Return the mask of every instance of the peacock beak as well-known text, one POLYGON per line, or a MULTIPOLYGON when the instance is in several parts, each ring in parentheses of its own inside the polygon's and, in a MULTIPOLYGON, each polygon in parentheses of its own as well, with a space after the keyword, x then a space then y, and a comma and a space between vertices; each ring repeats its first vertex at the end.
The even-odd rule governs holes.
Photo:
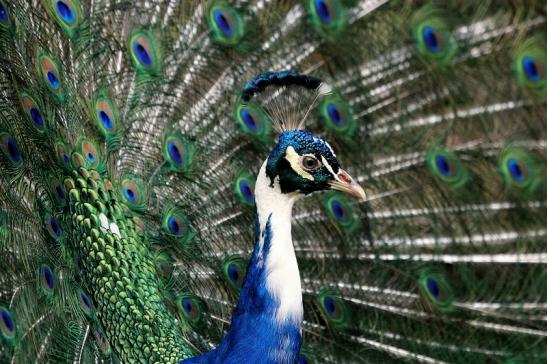
POLYGON ((337 172, 339 173, 335 175, 335 179, 329 183, 331 189, 338 190, 349 194, 359 199, 363 200, 366 198, 366 194, 363 188, 358 184, 356 180, 351 177, 348 173, 341 169, 337 172))

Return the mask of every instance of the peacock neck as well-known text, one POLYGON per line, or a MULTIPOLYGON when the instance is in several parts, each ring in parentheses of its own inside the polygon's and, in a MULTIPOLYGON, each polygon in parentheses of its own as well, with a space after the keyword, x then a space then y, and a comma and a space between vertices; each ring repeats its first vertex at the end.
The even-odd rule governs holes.
POLYGON ((302 297, 299 271, 292 241, 291 230, 292 208, 299 194, 282 194, 277 181, 272 182, 266 174, 266 161, 260 169, 255 186, 255 200, 257 212, 257 233, 253 257, 257 254, 256 264, 264 264, 267 273, 265 285, 269 292, 277 301, 276 319, 279 321, 290 320, 300 323, 302 319, 302 297))
POLYGON ((210 362, 235 363, 247 362, 268 364, 291 363, 296 362, 301 344, 301 328, 303 313, 300 278, 291 236, 291 222, 292 208, 297 196, 282 194, 277 183, 272 183, 266 176, 264 163, 259 173, 255 187, 255 196, 257 212, 255 246, 236 308, 233 313, 231 325, 224 339, 216 349, 199 358, 190 360, 184 363, 206 363, 210 362))

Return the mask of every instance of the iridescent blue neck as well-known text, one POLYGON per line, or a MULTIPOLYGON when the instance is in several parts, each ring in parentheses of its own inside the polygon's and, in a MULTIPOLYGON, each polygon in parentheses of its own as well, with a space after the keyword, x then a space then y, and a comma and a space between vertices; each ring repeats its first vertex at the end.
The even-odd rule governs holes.
POLYGON ((301 345, 301 328, 303 313, 300 277, 291 237, 291 223, 292 207, 297 195, 283 195, 276 183, 271 187, 263 165, 257 180, 255 190, 257 213, 255 246, 236 308, 233 313, 231 325, 224 339, 216 349, 188 363, 216 362, 223 363, 296 363, 301 345))

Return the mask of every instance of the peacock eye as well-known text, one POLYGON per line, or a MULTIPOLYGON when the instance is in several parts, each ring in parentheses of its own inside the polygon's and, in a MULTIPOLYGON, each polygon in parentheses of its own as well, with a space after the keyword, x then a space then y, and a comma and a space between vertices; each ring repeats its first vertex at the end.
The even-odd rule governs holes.
POLYGON ((321 165, 320 163, 315 157, 311 156, 304 156, 302 159, 302 165, 304 169, 311 171, 318 169, 321 165))

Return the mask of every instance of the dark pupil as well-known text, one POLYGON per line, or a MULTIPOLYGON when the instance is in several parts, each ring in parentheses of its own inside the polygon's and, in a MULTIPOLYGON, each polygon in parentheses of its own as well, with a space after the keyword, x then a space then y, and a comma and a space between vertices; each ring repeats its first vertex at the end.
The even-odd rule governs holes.
POLYGON ((168 145, 168 149, 171 157, 173 159, 175 163, 180 164, 183 162, 182 156, 179 149, 175 144, 171 143, 168 145))
POLYGON ((440 156, 436 156, 435 160, 437 167, 441 173, 445 176, 450 176, 451 172, 449 164, 447 159, 445 156, 439 155, 440 156))
POLYGON ((523 58, 522 63, 525 73, 528 79, 532 81, 539 81, 541 77, 540 76, 539 68, 536 64, 535 59, 529 56, 527 56, 523 58))
POLYGON ((180 233, 180 228, 178 223, 174 217, 171 217, 169 221, 169 227, 171 231, 174 235, 179 235, 180 233))
POLYGON ((334 201, 332 204, 332 206, 334 214, 339 221, 343 221, 345 218, 345 212, 342 206, 338 201, 334 201))
POLYGON ((54 89, 57 89, 59 86, 59 81, 57 77, 53 72, 49 71, 47 73, 47 77, 50 84, 54 89))
POLYGON ((439 42, 437 38, 437 36, 434 29, 428 26, 427 26, 423 28, 423 38, 426 45, 429 50, 433 52, 436 52, 440 50, 439 42))
POLYGON ((241 180, 243 181, 240 181, 240 189, 242 193, 246 200, 251 201, 254 199, 253 193, 250 186, 249 186, 245 180, 241 180))
POLYGON ((330 11, 327 5, 324 0, 315 0, 315 4, 318 14, 322 20, 326 23, 329 23, 331 20, 331 16, 330 11))
POLYGON ((316 160, 313 158, 310 157, 306 158, 304 162, 305 162, 305 166, 308 168, 314 168, 316 165, 316 160))
POLYGON ((252 115, 246 110, 242 110, 241 112, 241 116, 245 124, 251 131, 256 132, 257 130, 257 126, 255 121, 252 115))
POLYGON ((522 181, 524 179, 524 175, 523 171, 516 160, 512 159, 511 158, 508 162, 508 167, 511 174, 514 179, 518 181, 522 181))

